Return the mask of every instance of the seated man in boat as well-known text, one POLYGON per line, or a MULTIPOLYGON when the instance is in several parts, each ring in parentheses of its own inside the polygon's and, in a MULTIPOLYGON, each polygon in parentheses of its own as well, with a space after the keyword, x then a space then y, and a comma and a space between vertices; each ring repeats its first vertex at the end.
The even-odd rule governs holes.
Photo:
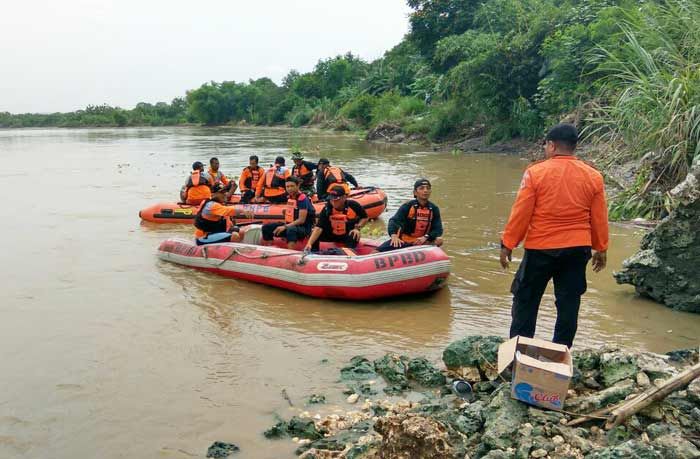
POLYGON ((191 205, 198 205, 203 201, 207 199, 211 199, 211 190, 209 177, 204 170, 203 162, 197 161, 192 166, 193 170, 182 189, 180 195, 181 202, 191 205))
POLYGON ((255 195, 258 202, 268 202, 276 204, 282 204, 287 202, 287 198, 285 186, 286 179, 291 175, 291 171, 285 167, 285 160, 282 156, 278 156, 275 161, 274 165, 267 170, 258 182, 255 195))
POLYGON ((292 156, 292 159, 295 164, 292 169, 292 175, 300 179, 301 180, 300 191, 305 194, 310 198, 312 197, 315 192, 314 182, 315 180, 315 176, 314 171, 318 168, 317 164, 304 160, 303 154, 299 151, 295 151, 292 156))
POLYGON ((439 208, 429 200, 431 193, 431 185, 428 179, 420 179, 414 183, 414 199, 405 203, 399 208, 394 216, 390 218, 388 225, 389 240, 380 245, 376 250, 383 252, 398 249, 406 246, 431 244, 438 246, 442 245, 443 228, 439 208))
POLYGON ((249 204, 255 196, 256 189, 261 178, 266 171, 258 165, 259 159, 257 155, 253 155, 249 157, 249 166, 244 168, 240 176, 239 183, 239 187, 241 194, 241 204, 249 204))
MULTIPOLYGON (((223 191, 219 191, 212 194, 211 199, 206 199, 200 204, 195 217, 194 225, 196 229, 195 234, 195 238, 203 238, 215 233, 222 233, 227 231, 227 218, 235 215, 236 210, 234 206, 227 206, 223 204, 226 202, 226 195, 223 191)), ((231 240, 236 241, 238 236, 235 232, 231 240)))
POLYGON ((300 181, 297 177, 291 176, 286 179, 285 185, 288 198, 288 202, 284 213, 285 219, 284 223, 277 222, 264 224, 262 227, 262 238, 266 241, 272 241, 274 236, 285 238, 290 249, 294 248, 297 241, 301 241, 307 238, 311 232, 312 227, 315 219, 315 209, 309 197, 300 191, 300 181))
POLYGON ((347 198, 345 189, 341 186, 335 186, 329 192, 329 201, 319 215, 318 221, 311 234, 305 248, 306 251, 318 251, 321 242, 333 242, 340 243, 347 247, 352 248, 356 247, 360 239, 360 230, 368 221, 368 217, 364 208, 357 202, 347 198))
POLYGON ((351 175, 340 168, 335 166, 331 166, 329 160, 326 158, 321 158, 318 163, 317 182, 317 194, 319 200, 324 200, 328 197, 328 193, 334 186, 342 186, 345 190, 346 194, 349 194, 350 188, 348 183, 352 184, 356 189, 359 186, 355 178, 351 175))
POLYGON ((210 166, 208 170, 209 181, 212 191, 223 191, 228 193, 229 195, 235 192, 237 186, 235 182, 231 181, 219 170, 220 164, 218 158, 214 157, 210 159, 210 166))

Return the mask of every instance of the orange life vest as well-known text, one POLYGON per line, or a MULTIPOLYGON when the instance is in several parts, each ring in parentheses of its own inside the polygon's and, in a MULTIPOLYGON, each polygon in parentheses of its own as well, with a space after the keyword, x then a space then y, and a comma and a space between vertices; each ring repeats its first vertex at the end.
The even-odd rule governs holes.
POLYGON ((208 169, 209 179, 209 183, 212 187, 215 186, 220 183, 224 185, 228 185, 228 180, 226 176, 219 170, 217 170, 215 174, 211 168, 208 169))
POLYGON ((409 210, 408 217, 409 221, 412 221, 411 224, 413 231, 409 233, 402 233, 399 237, 404 241, 410 243, 414 242, 417 239, 426 235, 430 230, 433 218, 433 211, 427 207, 425 208, 415 205, 409 210))
POLYGON ((250 168, 252 167, 248 166, 243 170, 246 177, 241 177, 242 179, 240 185, 241 191, 246 191, 250 189, 255 190, 262 174, 264 173, 264 170, 259 166, 255 168, 250 168))
POLYGON ((303 185, 313 185, 313 171, 311 170, 302 162, 301 166, 294 166, 292 170, 292 174, 297 177, 303 180, 303 185))
POLYGON ((282 194, 286 193, 285 184, 286 178, 284 174, 285 173, 279 174, 275 168, 271 168, 266 171, 265 176, 265 185, 264 196, 278 196, 282 194))
POLYGON ((196 187, 202 185, 209 184, 208 180, 205 179, 202 174, 201 171, 197 170, 192 172, 188 180, 188 182, 187 186, 190 187, 196 187))
POLYGON ((211 188, 209 185, 209 179, 207 175, 198 171, 193 171, 188 179, 186 186, 187 191, 185 196, 186 202, 199 204, 200 200, 211 198, 211 188))
POLYGON ((227 226, 225 218, 220 216, 215 215, 210 212, 210 205, 214 205, 217 203, 206 198, 199 206, 195 217, 194 226, 198 229, 205 233, 209 233, 226 232, 227 226))
POLYGON ((332 208, 331 214, 329 217, 333 234, 337 236, 343 236, 347 234, 347 225, 349 221, 357 220, 357 216, 353 209, 348 207, 341 211, 332 208))
POLYGON ((343 175, 343 171, 339 168, 334 166, 327 166, 324 172, 324 177, 328 185, 326 191, 329 193, 332 188, 336 186, 342 186, 345 190, 346 194, 350 194, 350 189, 349 185, 345 180, 343 175))

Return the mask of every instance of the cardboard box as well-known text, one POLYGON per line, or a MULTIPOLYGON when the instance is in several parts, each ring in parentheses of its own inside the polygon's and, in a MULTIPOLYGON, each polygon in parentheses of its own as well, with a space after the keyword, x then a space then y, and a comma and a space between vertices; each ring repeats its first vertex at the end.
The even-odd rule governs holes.
POLYGON ((572 356, 567 346, 538 339, 517 336, 499 345, 498 354, 498 370, 500 374, 512 365, 511 397, 532 405, 555 410, 562 410, 573 373, 572 356))

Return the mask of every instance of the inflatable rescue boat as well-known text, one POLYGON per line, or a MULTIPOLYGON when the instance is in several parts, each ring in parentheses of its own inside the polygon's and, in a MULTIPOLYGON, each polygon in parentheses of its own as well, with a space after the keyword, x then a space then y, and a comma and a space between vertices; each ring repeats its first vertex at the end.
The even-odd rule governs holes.
POLYGON ((349 300, 368 300, 427 292, 439 289, 445 285, 450 272, 450 260, 440 248, 430 245, 410 247, 383 253, 371 253, 377 244, 370 240, 355 249, 356 255, 326 255, 302 252, 279 247, 227 242, 199 245, 194 239, 173 238, 162 241, 157 252, 160 259, 200 270, 268 285, 315 297, 349 300))
MULTIPOLYGON (((143 220, 158 223, 193 223, 198 206, 171 202, 167 203, 158 203, 139 211, 139 217, 143 220)), ((229 204, 236 205, 236 213, 234 217, 238 222, 258 221, 264 223, 284 221, 284 212, 286 204, 255 203, 251 204, 240 204, 240 195, 232 195, 229 204)), ((353 189, 347 197, 360 203, 366 211, 370 219, 376 219, 385 211, 387 203, 387 197, 383 190, 373 187, 353 189)), ((314 203, 317 213, 324 207, 326 201, 315 201, 314 203)))

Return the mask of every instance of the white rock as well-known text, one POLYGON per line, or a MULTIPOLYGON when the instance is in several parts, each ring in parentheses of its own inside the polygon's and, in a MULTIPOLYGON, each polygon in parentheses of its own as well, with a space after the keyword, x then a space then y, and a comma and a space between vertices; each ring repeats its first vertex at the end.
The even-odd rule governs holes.
POLYGON ((639 372, 636 377, 637 384, 641 387, 646 387, 650 386, 651 383, 649 378, 645 372, 639 372))
POLYGON ((531 457, 536 458, 543 458, 547 456, 547 450, 543 449, 539 448, 541 449, 537 449, 531 452, 531 457))
POLYGON ((354 404, 358 401, 359 397, 359 394, 353 394, 347 397, 347 403, 354 404))
POLYGON ((557 435, 552 438, 552 443, 553 441, 554 445, 560 445, 564 443, 564 439, 562 436, 558 435, 557 435))

